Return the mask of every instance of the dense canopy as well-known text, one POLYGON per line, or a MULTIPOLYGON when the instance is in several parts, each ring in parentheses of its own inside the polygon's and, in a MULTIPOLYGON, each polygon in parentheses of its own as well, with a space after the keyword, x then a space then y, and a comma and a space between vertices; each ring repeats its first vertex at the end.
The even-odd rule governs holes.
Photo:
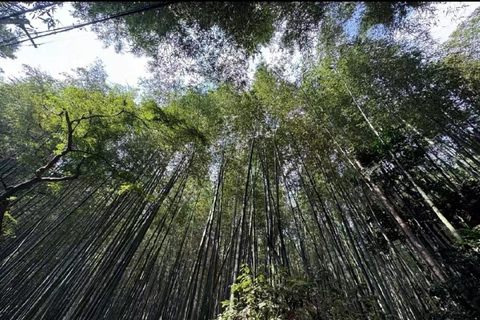
MULTIPOLYGON (((445 44, 437 44, 425 34, 427 21, 419 14, 434 11, 434 5, 422 2, 75 2, 73 15, 92 27, 105 44, 151 57, 150 78, 140 90, 109 83, 101 61, 58 78, 26 65, 23 74, 0 83, 0 319, 320 319, 324 320, 397 319, 480 319, 480 63, 478 59, 479 9, 460 25, 445 44), (279 46, 284 56, 280 64, 270 64, 261 59, 262 47, 279 46), (292 65, 291 54, 299 56, 300 65, 292 65), (290 63, 295 72, 285 76, 290 63)), ((55 2, 12 2, 0 4, 0 59, 12 58, 22 41, 36 41, 25 25, 25 19, 35 13, 55 32, 55 2)))

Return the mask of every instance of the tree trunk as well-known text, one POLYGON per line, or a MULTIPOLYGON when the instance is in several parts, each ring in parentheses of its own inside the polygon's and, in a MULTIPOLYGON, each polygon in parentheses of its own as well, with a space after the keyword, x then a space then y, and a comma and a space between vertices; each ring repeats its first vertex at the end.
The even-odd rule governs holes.
POLYGON ((360 162, 355 158, 355 163, 358 167, 362 175, 367 182, 372 188, 379 199, 385 207, 386 207, 410 242, 414 247, 423 259, 429 266, 435 274, 442 282, 445 281, 445 277, 444 273, 439 266, 433 256, 432 257, 428 250, 413 233, 406 223, 400 216, 393 204, 385 196, 380 188, 373 182, 368 174, 366 174, 364 169, 360 162))
MULTIPOLYGON (((424 190, 416 182, 403 166, 397 159, 393 152, 389 150, 388 153, 396 165, 399 167, 401 171, 413 185, 415 189, 419 192, 421 196, 428 205, 437 216, 450 232, 453 237, 458 241, 462 241, 462 238, 458 232, 448 220, 441 212, 424 190)), ((382 145, 385 145, 385 142, 382 138, 377 130, 367 116, 363 110, 360 105, 354 97, 352 93, 338 71, 334 69, 340 77, 353 101, 355 105, 368 125, 371 130, 379 140, 382 145)))

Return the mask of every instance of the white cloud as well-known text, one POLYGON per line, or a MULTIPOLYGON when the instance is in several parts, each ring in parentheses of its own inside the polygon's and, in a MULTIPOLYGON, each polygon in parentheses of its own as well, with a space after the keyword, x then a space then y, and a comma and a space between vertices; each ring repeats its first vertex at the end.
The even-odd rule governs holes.
POLYGON ((437 24, 430 29, 431 36, 440 43, 445 42, 458 25, 460 23, 466 19, 476 8, 480 6, 480 2, 450 2, 437 5, 437 13, 436 11, 437 24))
MULTIPOLYGON (((107 73, 109 76, 108 80, 115 83, 135 86, 139 78, 147 74, 146 68, 148 59, 143 57, 136 57, 131 54, 117 54, 112 47, 108 48, 104 48, 102 43, 93 32, 85 30, 74 29, 74 30, 34 40, 39 45, 36 49, 29 43, 24 43, 16 53, 17 59, 13 60, 0 59, 0 67, 5 71, 5 77, 20 75, 23 63, 35 67, 39 67, 43 70, 48 72, 53 76, 57 76, 63 72, 70 72, 73 68, 84 67, 94 62, 97 57, 101 59, 105 64, 107 73)), ((75 23, 75 19, 70 15, 71 5, 65 2, 64 6, 55 13, 55 17, 65 26, 75 23)), ((45 26, 38 26, 38 30, 44 30, 45 26)))

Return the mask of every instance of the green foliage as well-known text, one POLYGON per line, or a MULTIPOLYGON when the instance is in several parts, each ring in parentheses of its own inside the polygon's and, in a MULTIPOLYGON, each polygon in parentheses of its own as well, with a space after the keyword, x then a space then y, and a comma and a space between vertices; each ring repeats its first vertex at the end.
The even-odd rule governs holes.
MULTIPOLYGON (((22 34, 21 30, 13 30, 4 25, 0 25, 0 41, 3 42, 10 42, 11 40, 16 38, 22 35, 22 34)), ((7 46, 3 45, 0 45, 0 58, 9 58, 13 59, 17 57, 13 54, 18 50, 19 45, 15 45, 11 45, 7 46)))
POLYGON ((476 319, 480 305, 480 275, 477 268, 479 261, 478 252, 476 253, 468 249, 456 250, 446 249, 442 256, 444 257, 446 263, 453 263, 458 269, 458 273, 450 277, 447 281, 433 285, 430 289, 431 296, 438 302, 439 309, 431 314, 432 318, 461 320, 462 319, 476 319))
POLYGON ((17 224, 18 223, 16 219, 11 216, 8 212, 5 212, 3 219, 2 228, 2 233, 0 236, 1 239, 2 237, 2 240, 14 238, 16 236, 15 229, 15 228, 17 224))
POLYGON ((63 189, 62 185, 57 183, 46 183, 47 187, 50 189, 53 194, 59 194, 63 189))
POLYGON ((383 160, 384 159, 389 158, 389 152, 399 149, 403 146, 401 142, 405 142, 405 136, 402 135, 401 131, 395 128, 390 128, 381 132, 381 136, 383 143, 377 139, 373 141, 370 145, 366 145, 362 146, 355 151, 357 159, 365 166, 370 166, 383 160))
POLYGON ((380 24, 390 28, 397 27, 407 18, 408 14, 412 12, 415 9, 426 7, 428 2, 379 2, 373 1, 371 2, 365 2, 365 13, 361 23, 361 31, 365 32, 373 26, 380 24))
MULTIPOLYGON (((161 9, 148 11, 135 15, 130 15, 120 22, 110 22, 104 25, 95 25, 94 29, 106 42, 115 44, 117 49, 121 50, 127 42, 134 52, 145 51, 150 54, 156 54, 156 49, 161 42, 171 38, 173 43, 180 45, 183 49, 192 51, 191 42, 195 40, 201 42, 205 40, 201 37, 212 37, 206 32, 212 32, 216 26, 241 47, 251 53, 255 51, 258 45, 265 44, 269 41, 279 22, 286 22, 286 32, 283 38, 286 45, 298 41, 304 45, 308 33, 317 29, 322 22, 336 15, 336 19, 348 18, 355 12, 354 7, 363 3, 354 4, 350 3, 284 3, 280 2, 260 3, 249 2, 221 3, 211 2, 199 3, 176 3, 161 9)), ((366 28, 378 24, 383 24, 388 27, 392 27, 395 22, 402 21, 413 9, 422 9, 429 4, 425 2, 392 2, 388 3, 374 2, 364 2, 367 9, 361 21, 366 28)), ((74 3, 76 17, 86 20, 102 17, 129 10, 145 7, 148 2, 125 3, 101 2, 97 3, 85 2, 74 3)), ((324 34, 331 31, 321 29, 324 34)))
POLYGON ((134 183, 123 183, 117 191, 117 194, 122 194, 128 191, 130 191, 138 194, 143 197, 146 201, 151 202, 156 201, 155 196, 149 193, 147 193, 141 185, 142 184, 134 183))
POLYGON ((358 290, 363 290, 361 285, 345 295, 341 291, 333 287, 326 289, 320 285, 324 280, 325 274, 319 273, 315 278, 311 279, 295 276, 289 276, 286 271, 281 268, 270 266, 274 275, 270 278, 263 274, 253 275, 251 270, 246 264, 241 267, 241 275, 237 278, 237 282, 232 285, 233 299, 221 302, 225 310, 216 319, 220 320, 259 319, 286 319, 342 319, 346 320, 377 319, 375 315, 376 298, 372 296, 364 296, 358 300, 357 294, 358 290), (353 305, 361 301, 365 308, 363 315, 354 311, 353 305))
MULTIPOLYGON (((257 44, 268 41, 273 31, 272 26, 272 14, 266 4, 262 4, 247 2, 218 3, 214 2, 193 2, 191 3, 179 3, 157 10, 152 10, 129 16, 120 22, 113 22, 101 25, 94 25, 94 30, 98 32, 107 43, 114 43, 117 50, 121 50, 127 42, 134 52, 145 51, 150 54, 156 54, 158 44, 171 38, 172 42, 181 46, 186 50, 193 49, 191 41, 204 41, 202 32, 211 30, 215 25, 233 37, 234 41, 250 51, 254 50, 257 44), (189 38, 189 32, 192 28, 195 33, 192 38, 189 38)), ((123 3, 103 2, 97 3, 79 2, 73 5, 76 10, 75 15, 85 20, 93 19, 151 5, 149 2, 123 3)))
POLYGON ((467 85, 477 96, 480 95, 480 59, 472 59, 467 56, 463 53, 452 53, 447 56, 441 63, 441 65, 445 71, 452 75, 456 78, 460 80, 458 85, 467 85))
POLYGON ((82 158, 92 174, 103 175, 109 171, 121 168, 121 157, 116 148, 136 127, 143 125, 140 119, 135 115, 137 108, 132 98, 132 94, 120 92, 117 88, 110 88, 103 90, 92 90, 93 85, 102 85, 99 81, 95 84, 91 83, 89 87, 83 88, 70 84, 63 84, 36 70, 30 70, 26 77, 14 83, 0 83, 0 90, 3 94, 0 103, 0 109, 2 113, 3 130, 8 134, 2 136, 0 143, 3 155, 16 152, 18 156, 17 160, 32 171, 46 163, 47 159, 51 159, 52 154, 60 154, 67 148, 69 135, 66 117, 67 113, 72 125, 72 150, 64 156, 61 165, 56 168, 58 174, 66 174, 75 172, 75 168, 82 158))
MULTIPOLYGON (((245 87, 246 65, 252 55, 259 54, 261 46, 266 46, 272 42, 274 34, 279 33, 281 46, 293 50, 297 45, 302 49, 306 47, 313 48, 319 37, 322 43, 336 44, 343 41, 342 35, 353 31, 345 23, 355 15, 366 30, 375 25, 383 25, 387 29, 395 29, 401 24, 406 26, 406 17, 415 10, 422 10, 428 6, 428 2, 394 2, 390 3, 370 2, 240 2, 177 2, 155 10, 149 10, 139 13, 93 25, 93 29, 107 45, 114 45, 117 51, 130 51, 136 54, 144 54, 154 58, 155 82, 169 90, 174 90, 187 86, 184 82, 176 77, 187 74, 217 84, 227 81, 245 87), (166 58, 172 54, 176 56, 174 60, 166 58), (368 10, 360 10, 367 5, 368 10)), ((86 21, 90 21, 152 5, 148 2, 76 2, 74 16, 86 21)))
POLYGON ((227 300, 222 302, 222 306, 225 307, 225 311, 217 317, 218 320, 225 319, 293 319, 310 319, 313 309, 306 298, 310 288, 309 284, 303 280, 292 278, 285 278, 286 274, 283 272, 277 273, 272 281, 262 274, 254 277, 251 270, 244 264, 241 269, 242 274, 237 278, 237 282, 232 285, 232 293, 235 297, 233 301, 227 300))
POLYGON ((480 31, 480 8, 477 8, 466 20, 460 24, 454 32, 450 35, 449 39, 445 44, 446 49, 453 53, 460 53, 470 58, 478 61, 480 58, 480 50, 478 46, 480 31))
POLYGON ((480 225, 477 225, 477 226, 471 229, 461 229, 459 230, 462 236, 463 240, 462 244, 475 248, 480 248, 480 225))
MULTIPOLYGON (((456 181, 478 173, 478 63, 467 56, 454 55, 430 62, 420 50, 411 50, 387 40, 369 40, 363 37, 329 51, 307 71, 296 85, 280 80, 265 64, 258 67, 251 90, 240 91, 226 82, 216 88, 169 93, 161 104, 150 98, 137 102, 134 90, 108 85, 102 63, 79 69, 65 81, 58 81, 32 68, 24 79, 0 83, 0 157, 10 157, 28 177, 55 155, 63 157, 48 173, 49 177, 72 176, 80 163, 85 182, 112 179, 92 197, 99 202, 86 202, 64 219, 57 219, 61 208, 40 222, 58 221, 66 233, 77 214, 89 222, 88 212, 102 212, 102 203, 126 216, 108 215, 108 223, 122 222, 105 229, 104 247, 88 252, 99 275, 112 269, 117 280, 129 278, 121 290, 108 286, 116 296, 112 303, 120 303, 138 272, 142 282, 152 275, 175 275, 174 281, 165 285, 170 291, 159 291, 165 302, 188 282, 196 288, 174 306, 190 303, 205 318, 212 316, 216 297, 211 299, 210 280, 228 278, 232 272, 232 251, 244 252, 260 266, 272 262, 279 247, 291 261, 291 275, 275 265, 264 274, 254 274, 246 264, 231 288, 232 299, 223 303, 224 311, 217 319, 389 319, 381 310, 399 308, 398 315, 421 314, 438 304, 458 315, 463 312, 458 303, 465 292, 469 301, 477 301, 475 285, 460 283, 469 277, 453 278, 433 296, 440 301, 408 301, 412 296, 421 297, 432 280, 414 259, 418 247, 409 245, 406 230, 400 231, 392 215, 395 208, 414 233, 429 229, 419 241, 445 248, 448 244, 432 213, 406 179, 406 172, 426 191, 448 219, 457 216, 465 222, 463 249, 469 254, 478 251, 480 232, 473 227, 478 217, 478 182, 460 184, 456 181), (181 160, 188 159, 179 181, 188 173, 182 193, 164 196, 161 186, 181 160), (115 267, 116 254, 124 256, 120 247, 106 259, 101 253, 110 246, 109 239, 121 239, 120 246, 129 248, 121 268, 115 267), (228 168, 218 183, 218 194, 213 186, 220 163, 228 168), (253 139, 254 145, 250 179, 245 171, 253 139), (144 210, 141 205, 161 199, 158 210, 144 210), (236 239, 248 240, 249 248, 242 248, 236 239), (135 221, 135 217, 151 216, 151 220, 135 221), (393 273, 404 269, 405 280, 393 273), (391 207, 378 200, 384 198, 393 203, 391 207), (280 247, 280 234, 288 239, 280 247), (156 240, 164 238, 167 250, 156 240), (139 271, 132 266, 144 264, 145 268, 139 271), (186 241, 178 236, 185 229, 186 241), (238 220, 242 209, 246 220, 238 220)), ((159 59, 158 46, 167 42, 196 59, 214 60, 208 51, 216 40, 209 37, 217 32, 226 45, 251 54, 269 41, 279 21, 288 29, 282 39, 289 45, 309 42, 307 33, 329 24, 340 26, 359 11, 355 4, 313 3, 176 3, 163 10, 150 11, 96 27, 106 41, 131 45, 134 52, 145 52, 159 59)), ((393 28, 423 3, 376 3, 364 4, 362 33, 380 24, 393 28)), ((142 6, 146 3, 76 3, 77 14, 84 19, 91 19, 142 6)), ((60 199, 67 185, 52 183, 31 193, 60 199)), ((6 214, 4 230, 13 238, 15 221, 6 214)), ((145 287, 134 294, 137 298, 152 291, 145 287)), ((85 192, 80 187, 72 192, 73 196, 85 192)), ((82 239, 96 242, 93 233, 82 239)), ((168 188, 180 192, 178 183, 168 188)), ((474 268, 464 271, 474 278, 474 268)), ((38 217, 36 212, 24 215, 38 217)))

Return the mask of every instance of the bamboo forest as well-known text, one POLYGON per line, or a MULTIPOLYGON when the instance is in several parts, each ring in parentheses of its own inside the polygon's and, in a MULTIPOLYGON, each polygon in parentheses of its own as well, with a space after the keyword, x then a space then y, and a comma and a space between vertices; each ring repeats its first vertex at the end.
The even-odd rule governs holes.
MULTIPOLYGON (((429 32, 441 3, 423 2, 60 2, 0 2, 0 320, 102 320, 177 320, 302 319, 335 320, 480 320, 480 5, 466 16, 439 42, 429 32), (121 53, 148 58, 148 67, 139 85, 129 86, 112 82, 101 60, 60 75, 46 72, 35 60, 14 76, 4 73, 26 47, 48 49, 50 37, 86 27, 104 46, 121 53), (74 24, 59 23, 60 11, 68 3, 74 24)), ((126 63, 115 66, 121 74, 133 68, 126 63)), ((459 18, 451 11, 446 20, 459 18)), ((58 62, 71 57, 55 55, 58 62)))

